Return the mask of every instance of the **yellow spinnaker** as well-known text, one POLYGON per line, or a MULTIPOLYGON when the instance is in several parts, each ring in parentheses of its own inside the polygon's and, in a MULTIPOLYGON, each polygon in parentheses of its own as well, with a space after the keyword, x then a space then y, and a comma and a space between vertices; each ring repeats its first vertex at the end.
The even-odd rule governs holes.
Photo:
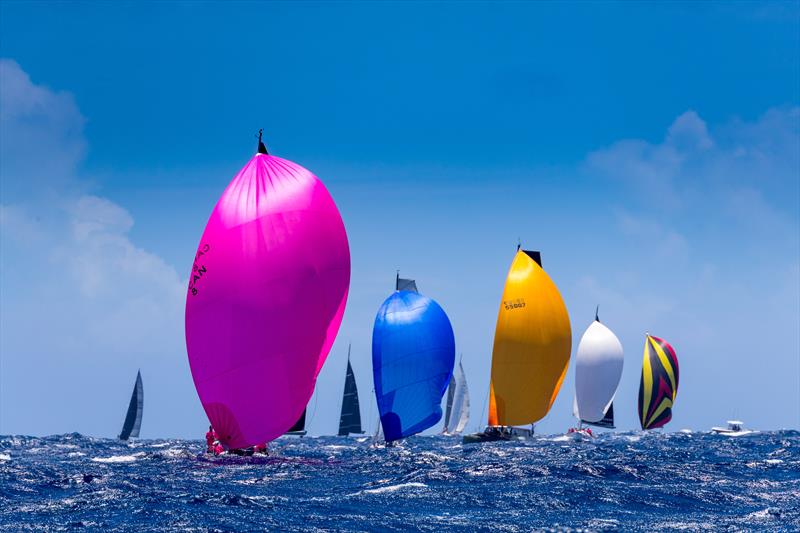
POLYGON ((543 418, 554 402, 566 373, 571 351, 571 331, 568 313, 557 287, 532 256, 533 252, 518 250, 507 277, 497 321, 492 361, 491 387, 495 410, 488 424, 505 426, 530 424, 543 418))

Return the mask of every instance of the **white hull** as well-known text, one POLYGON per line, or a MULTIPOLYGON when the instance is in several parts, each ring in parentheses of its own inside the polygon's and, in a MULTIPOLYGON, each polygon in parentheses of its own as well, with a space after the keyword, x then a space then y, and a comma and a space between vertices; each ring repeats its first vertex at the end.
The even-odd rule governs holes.
POLYGON ((710 430, 716 434, 733 437, 744 436, 756 433, 756 431, 752 430, 744 430, 734 431, 727 428, 714 427, 710 430))

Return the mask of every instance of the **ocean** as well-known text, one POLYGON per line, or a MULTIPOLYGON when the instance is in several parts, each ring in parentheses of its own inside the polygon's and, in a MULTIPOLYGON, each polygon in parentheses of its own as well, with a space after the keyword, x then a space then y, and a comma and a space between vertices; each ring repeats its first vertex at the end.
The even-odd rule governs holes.
POLYGON ((0 437, 0 527, 3 531, 37 530, 48 531, 259 531, 526 531, 543 529, 596 531, 631 530, 800 530, 800 432, 778 431, 733 438, 704 433, 619 432, 603 434, 595 439, 564 435, 538 436, 529 441, 462 445, 460 438, 436 436, 412 437, 392 448, 374 446, 369 438, 310 437, 281 439, 272 443, 270 458, 207 458, 201 440, 142 440, 129 443, 71 434, 41 438, 18 436, 0 437))

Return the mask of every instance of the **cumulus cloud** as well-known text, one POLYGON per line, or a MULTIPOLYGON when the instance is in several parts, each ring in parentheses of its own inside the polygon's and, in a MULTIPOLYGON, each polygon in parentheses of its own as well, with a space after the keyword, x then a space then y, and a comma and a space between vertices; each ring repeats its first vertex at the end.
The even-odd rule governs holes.
MULTIPOLYGON (((772 108, 751 122, 736 118, 722 124, 710 126, 694 111, 688 111, 674 120, 659 143, 636 138, 621 140, 587 155, 586 170, 601 182, 615 187, 614 219, 616 224, 615 268, 604 277, 579 279, 580 292, 624 310, 616 317, 624 332, 627 323, 642 323, 643 317, 678 346, 682 367, 682 392, 678 401, 684 405, 703 403, 710 409, 729 409, 729 405, 708 405, 708 398, 732 398, 733 384, 759 399, 736 405, 742 415, 785 425, 797 420, 800 411, 797 325, 800 321, 800 223, 797 216, 800 193, 800 107, 772 108), (782 405, 780 415, 769 405, 782 405)), ((635 386, 627 383, 629 394, 635 394, 635 386)))
POLYGON ((588 170, 599 177, 612 179, 631 187, 641 195, 640 200, 646 202, 649 210, 683 210, 707 207, 711 200, 725 203, 736 201, 742 189, 763 188, 771 195, 785 195, 787 185, 795 184, 800 157, 800 107, 770 109, 754 122, 747 122, 737 118, 718 127, 715 134, 709 131, 708 124, 695 112, 690 110, 677 117, 667 129, 664 139, 656 143, 640 139, 624 139, 589 154, 587 158, 588 170))
MULTIPOLYGON (((185 285, 174 268, 154 254, 134 244, 128 235, 135 222, 125 207, 91 192, 93 182, 82 173, 81 164, 88 146, 82 130, 86 121, 71 95, 34 83, 14 60, 0 60, 0 103, 2 205, 0 209, 2 248, 2 316, 0 320, 3 373, 0 391, 0 432, 11 431, 27 433, 76 430, 109 436, 119 421, 137 367, 144 366, 146 376, 182 360, 182 310, 185 285), (21 418, 13 406, 22 402, 41 409, 37 416, 21 418), (80 427, 61 426, 53 420, 75 421, 75 410, 87 413, 80 427)), ((165 401, 163 409, 169 411, 171 402, 165 401)), ((181 396, 192 400, 191 390, 181 396)))

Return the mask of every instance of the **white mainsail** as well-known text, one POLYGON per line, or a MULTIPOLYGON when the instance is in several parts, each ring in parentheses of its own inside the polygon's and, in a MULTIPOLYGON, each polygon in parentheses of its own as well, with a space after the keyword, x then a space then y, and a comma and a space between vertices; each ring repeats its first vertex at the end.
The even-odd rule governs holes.
POLYGON ((444 434, 460 434, 466 426, 469 420, 469 414, 470 408, 468 388, 463 367, 459 361, 458 368, 450 383, 448 393, 448 402, 444 430, 444 434))
POLYGON ((604 325, 596 318, 583 335, 579 344, 576 355, 576 375, 575 379, 576 391, 574 410, 575 416, 581 420, 590 423, 602 421, 612 402, 621 377, 623 366, 623 349, 621 343, 611 330, 604 325))

